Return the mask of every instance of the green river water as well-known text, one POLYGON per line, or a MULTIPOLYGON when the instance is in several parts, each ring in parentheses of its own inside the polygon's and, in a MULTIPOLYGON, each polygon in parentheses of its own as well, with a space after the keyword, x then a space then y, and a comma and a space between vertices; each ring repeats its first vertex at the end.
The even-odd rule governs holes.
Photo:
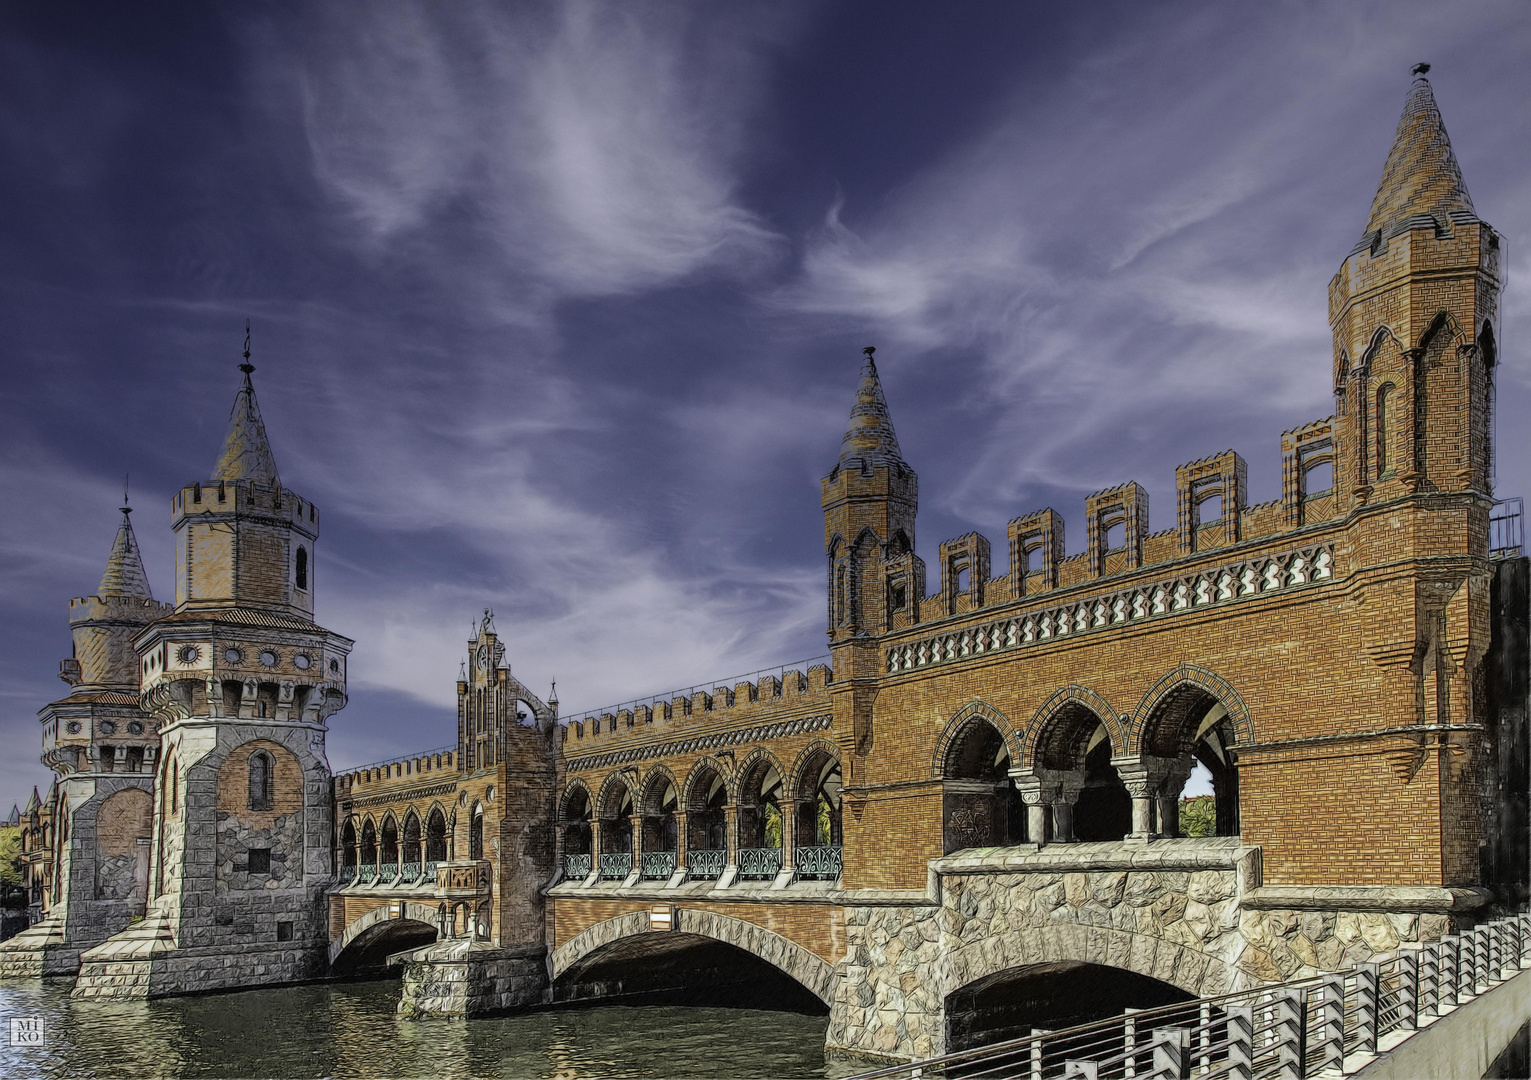
POLYGON ((848 1076, 856 1067, 824 1061, 822 1048, 828 1018, 777 1011, 648 1005, 565 1008, 477 1020, 402 1021, 393 1016, 400 986, 394 981, 336 983, 148 1001, 104 1002, 71 1000, 68 980, 0 980, 0 1075, 9 1080, 24 1077, 258 1077, 451 1078, 738 1077, 801 1078, 848 1076), (41 1017, 44 1046, 10 1046, 10 1017, 41 1017))

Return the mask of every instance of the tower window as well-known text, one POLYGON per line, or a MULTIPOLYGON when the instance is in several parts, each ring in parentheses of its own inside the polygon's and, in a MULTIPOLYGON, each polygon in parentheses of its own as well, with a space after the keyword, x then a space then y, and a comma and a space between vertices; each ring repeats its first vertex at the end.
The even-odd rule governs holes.
POLYGON ((218 501, 222 502, 226 501, 225 483, 220 480, 218 490, 218 501))
POLYGON ((263 751, 258 751, 250 755, 248 767, 248 784, 249 806, 250 810, 267 811, 272 810, 273 800, 273 780, 274 762, 270 754, 263 751))
POLYGON ((308 590, 308 554, 305 548, 300 546, 297 551, 295 566, 295 577, 296 585, 299 589, 308 590))
POLYGON ((202 491, 200 482, 197 482, 194 486, 194 495, 193 502, 199 504, 202 502, 202 491))
POLYGON ((249 848, 248 853, 248 872, 252 874, 261 874, 270 875, 270 861, 271 852, 269 848, 249 848))
POLYGON ((1391 385, 1384 385, 1378 392, 1376 406, 1376 468, 1379 479, 1389 466, 1388 457, 1388 414, 1393 389, 1391 385))

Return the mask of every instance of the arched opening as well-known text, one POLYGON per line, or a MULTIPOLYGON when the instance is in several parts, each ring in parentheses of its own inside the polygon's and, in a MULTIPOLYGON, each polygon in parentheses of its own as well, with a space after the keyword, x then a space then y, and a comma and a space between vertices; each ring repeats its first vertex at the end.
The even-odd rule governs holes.
POLYGON ((571 880, 585 880, 592 871, 592 809, 588 793, 583 785, 576 785, 566 792, 561 808, 563 865, 564 876, 571 880))
POLYGON ((341 882, 347 882, 355 878, 357 865, 357 834, 354 821, 348 819, 344 824, 341 835, 341 882))
POLYGON ((1376 396, 1375 419, 1375 467, 1376 477, 1380 479, 1391 467, 1389 456, 1390 429, 1389 425, 1391 402, 1394 387, 1390 382, 1379 388, 1376 396))
POLYGON ((422 832, 419 818, 414 811, 410 810, 405 820, 401 850, 400 855, 404 881, 414 881, 420 878, 422 870, 422 832))
POLYGON ((738 874, 741 879, 765 880, 776 877, 782 866, 783 824, 781 810, 783 787, 782 776, 774 761, 762 756, 747 767, 739 782, 738 837, 738 874))
POLYGON ((819 747, 801 765, 794 794, 795 809, 794 862, 799 878, 815 880, 836 880, 842 870, 841 769, 838 758, 826 748, 819 747))
POLYGON ((634 805, 631 791, 623 781, 617 781, 606 788, 600 811, 600 839, 601 847, 599 870, 601 878, 607 880, 625 879, 632 871, 634 840, 633 830, 634 818, 634 805))
POLYGON ((387 958, 395 953, 421 947, 438 939, 437 927, 410 917, 382 920, 362 931, 336 956, 331 966, 331 973, 337 977, 353 979, 378 978, 401 978, 403 965, 387 966, 387 958))
POLYGON ((377 875, 377 859, 378 855, 377 834, 373 821, 369 818, 364 823, 361 835, 359 880, 365 882, 374 880, 377 875))
POLYGON ((1304 499, 1313 499, 1328 495, 1332 492, 1334 485, 1333 461, 1327 457, 1304 466, 1302 473, 1302 490, 1304 499))
POLYGON ((644 880, 668 880, 677 869, 678 838, 678 824, 676 814, 678 807, 678 797, 673 778, 664 772, 656 772, 646 783, 641 804, 642 851, 641 862, 641 875, 644 880))
POLYGON ((553 1001, 560 1002, 621 995, 624 1004, 704 1005, 708 1007, 762 1009, 822 1015, 829 1010, 818 996, 777 967, 743 949, 706 936, 674 931, 632 935, 610 943, 579 960, 553 982, 553 1001))
POLYGON ((428 865, 447 861, 447 822, 442 810, 438 806, 429 812, 426 824, 425 849, 425 861, 428 865))
POLYGON ((1131 798, 1112 761, 1113 747, 1103 720, 1084 703, 1071 700, 1046 720, 1038 739, 1037 763, 1057 780, 1046 792, 1052 806, 1050 839, 1061 842, 1121 840, 1132 829, 1131 798))
POLYGON ((384 820, 381 831, 379 860, 380 864, 380 875, 385 878, 391 878, 397 876, 399 869, 399 835, 395 819, 390 813, 384 820))
POLYGON ((687 878, 698 880, 714 880, 720 877, 727 862, 728 846, 726 819, 727 788, 721 773, 715 766, 704 765, 691 775, 687 804, 687 878))
MULTIPOLYGON (((1010 968, 968 984, 946 996, 947 1052, 954 1052, 1032 1034, 1034 1029, 1055 1030, 1121 1015, 1126 1008, 1145 1009, 1192 1000, 1195 996, 1173 985, 1123 969, 1088 963, 1062 961, 1010 968)), ((1048 1076, 1063 1062, 1046 1063, 1048 1076)))
POLYGON ((273 784, 274 762, 270 754, 262 750, 250 754, 248 760, 248 808, 257 811, 271 811, 273 803, 273 784))
POLYGON ((480 860, 484 858, 484 812, 482 803, 475 803, 470 821, 469 836, 469 860, 480 860))
POLYGON ((943 850, 948 854, 961 849, 1002 846, 1025 841, 1024 807, 1009 775, 1011 762, 1008 748, 1000 731, 981 716, 969 719, 952 743, 945 761, 943 787, 943 850))
POLYGON ((1165 835, 1189 835, 1186 826, 1194 826, 1199 834, 1206 825, 1196 818, 1180 822, 1183 789, 1198 765, 1205 770, 1213 797, 1212 835, 1231 836, 1239 834, 1238 775, 1230 748, 1235 739, 1227 708, 1207 689, 1188 682, 1174 688, 1156 704, 1144 727, 1143 752, 1167 764, 1157 803, 1157 831, 1165 835))

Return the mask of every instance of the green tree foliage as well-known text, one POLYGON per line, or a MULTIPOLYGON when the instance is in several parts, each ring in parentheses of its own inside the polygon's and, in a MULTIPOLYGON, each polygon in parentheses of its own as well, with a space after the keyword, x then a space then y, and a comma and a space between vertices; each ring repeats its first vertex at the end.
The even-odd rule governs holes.
POLYGON ((20 829, 15 826, 0 826, 0 888, 23 888, 24 878, 20 857, 20 829))
POLYGON ((781 812, 775 804, 767 804, 764 811, 765 825, 766 846, 780 848, 782 844, 783 833, 781 812))
POLYGON ((1179 812, 1180 833, 1188 837, 1203 837, 1216 835, 1215 801, 1211 795, 1203 795, 1182 800, 1179 812))

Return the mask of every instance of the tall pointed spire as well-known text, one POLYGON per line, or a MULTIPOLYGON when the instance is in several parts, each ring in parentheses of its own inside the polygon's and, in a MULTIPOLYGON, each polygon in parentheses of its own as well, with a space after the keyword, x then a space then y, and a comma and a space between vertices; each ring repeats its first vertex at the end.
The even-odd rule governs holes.
POLYGON ((865 358, 861 371, 861 381, 842 443, 840 463, 843 467, 855 459, 862 459, 872 466, 903 461, 873 357, 876 348, 869 346, 863 350, 865 358))
POLYGON ((1426 75, 1429 64, 1416 64, 1413 70, 1414 78, 1366 225, 1367 239, 1378 233, 1383 239, 1433 219, 1438 228, 1450 229, 1454 215, 1476 216, 1426 75))
POLYGON ((152 595, 130 520, 131 508, 128 504, 125 486, 124 503, 120 509, 123 516, 96 595, 104 597, 126 597, 152 599, 152 595))
POLYGON ((244 373, 243 384, 237 395, 231 414, 229 431, 213 475, 214 480, 230 481, 247 480, 267 486, 279 486, 280 481, 256 400, 251 377, 254 367, 250 362, 250 328, 247 320, 244 360, 239 369, 244 373))

